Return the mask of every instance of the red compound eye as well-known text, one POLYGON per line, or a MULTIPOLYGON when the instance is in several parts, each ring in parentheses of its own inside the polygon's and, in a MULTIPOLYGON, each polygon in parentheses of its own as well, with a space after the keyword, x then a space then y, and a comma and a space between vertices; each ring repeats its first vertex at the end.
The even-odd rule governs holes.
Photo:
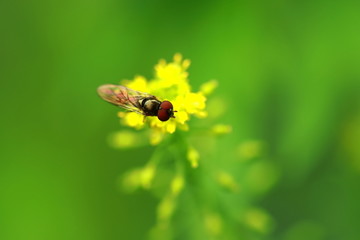
POLYGON ((168 110, 166 109, 159 109, 158 111, 158 115, 157 115, 159 120, 162 121, 166 121, 170 118, 170 114, 168 110))
POLYGON ((163 101, 160 105, 160 109, 162 109, 169 110, 173 108, 173 106, 171 102, 167 101, 163 101))
POLYGON ((157 116, 160 121, 166 121, 171 117, 173 117, 173 106, 171 102, 167 101, 164 101, 160 104, 157 116))

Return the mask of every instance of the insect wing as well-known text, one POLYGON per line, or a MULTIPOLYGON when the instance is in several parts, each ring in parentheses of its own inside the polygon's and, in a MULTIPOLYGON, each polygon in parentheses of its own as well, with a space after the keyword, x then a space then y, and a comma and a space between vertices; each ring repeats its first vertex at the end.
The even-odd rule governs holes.
POLYGON ((150 98, 155 99, 155 97, 149 94, 141 92, 136 91, 123 86, 107 84, 108 85, 103 85, 98 88, 98 93, 101 98, 108 102, 121 107, 130 111, 136 112, 142 114, 144 114, 142 110, 141 104, 141 100, 145 98, 150 98))

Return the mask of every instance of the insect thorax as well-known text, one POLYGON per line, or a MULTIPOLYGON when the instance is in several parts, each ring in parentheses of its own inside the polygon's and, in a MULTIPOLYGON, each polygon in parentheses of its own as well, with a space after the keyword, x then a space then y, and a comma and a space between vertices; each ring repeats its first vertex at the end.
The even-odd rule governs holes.
POLYGON ((152 99, 146 98, 141 101, 141 103, 142 109, 145 114, 145 115, 150 116, 157 116, 157 112, 161 103, 161 102, 156 99, 152 99))

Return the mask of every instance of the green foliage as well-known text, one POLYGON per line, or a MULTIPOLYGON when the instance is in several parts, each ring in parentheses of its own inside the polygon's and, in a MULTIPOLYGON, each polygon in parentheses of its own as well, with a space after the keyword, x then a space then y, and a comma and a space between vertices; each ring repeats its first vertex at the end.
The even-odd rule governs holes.
MULTIPOLYGON (((1 81, 0 218, 0 239, 18 240, 77 239, 95 240, 110 239, 146 239, 150 237, 184 239, 264 239, 285 240, 308 239, 359 239, 360 163, 360 80, 360 32, 360 4, 355 1, 196 1, 169 2, 165 1, 40 1, 1 1, 1 81), (116 116, 117 109, 98 98, 95 88, 104 83, 117 83, 123 79, 133 79, 134 75, 153 76, 152 66, 161 58, 170 59, 178 51, 192 61, 189 78, 193 89, 198 90, 202 83, 214 78, 220 84, 207 103, 209 110, 206 128, 202 119, 191 119, 189 123, 201 132, 219 123, 233 126, 231 133, 223 136, 193 135, 189 141, 199 154, 192 152, 190 158, 198 159, 198 168, 192 168, 186 151, 173 147, 160 151, 167 155, 156 175, 149 163, 158 149, 147 145, 147 131, 127 140, 139 143, 139 148, 117 149, 124 146, 109 145, 112 141, 135 133, 121 126, 116 116), (127 188, 125 193, 117 188, 129 172, 143 170, 145 165, 141 188, 127 188), (183 161, 184 178, 177 176, 175 163, 183 161), (155 175, 152 187, 146 188, 146 179, 155 175), (174 161, 174 151, 180 151, 178 160, 174 161), (171 225, 164 224, 164 219, 170 216, 171 225)), ((170 145, 179 140, 171 134, 170 145)), ((130 183, 139 178, 129 178, 130 183)))

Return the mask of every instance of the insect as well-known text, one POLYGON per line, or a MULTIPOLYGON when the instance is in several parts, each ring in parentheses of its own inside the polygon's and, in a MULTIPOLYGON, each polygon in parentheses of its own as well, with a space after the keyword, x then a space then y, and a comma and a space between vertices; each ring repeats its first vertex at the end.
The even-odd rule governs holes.
POLYGON ((110 84, 106 84, 101 86, 97 89, 99 96, 106 101, 117 106, 119 106, 127 110, 141 114, 145 116, 157 116, 160 121, 166 121, 170 119, 170 117, 175 118, 174 113, 173 106, 171 102, 167 101, 162 101, 158 100, 155 96, 145 93, 133 90, 124 86, 110 84))

